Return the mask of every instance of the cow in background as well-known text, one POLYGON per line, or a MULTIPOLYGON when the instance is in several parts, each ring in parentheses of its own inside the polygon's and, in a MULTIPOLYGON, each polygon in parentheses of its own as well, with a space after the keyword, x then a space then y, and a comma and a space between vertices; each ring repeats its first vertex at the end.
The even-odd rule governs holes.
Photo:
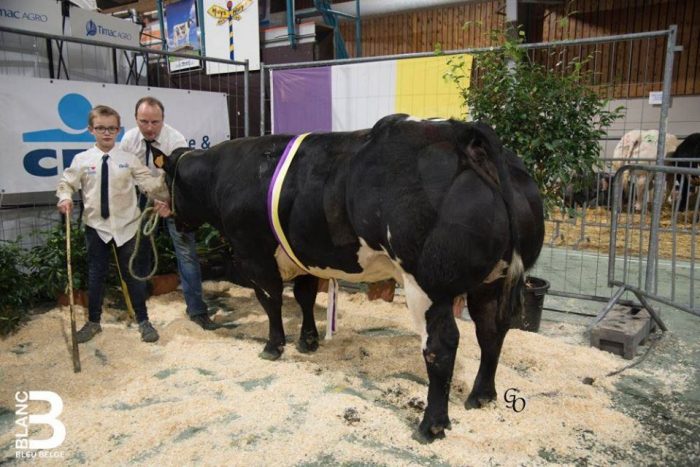
POLYGON ((544 237, 543 205, 537 187, 519 158, 504 148, 492 129, 481 123, 417 121, 401 114, 382 118, 372 129, 346 133, 309 134, 300 144, 290 165, 285 164, 299 139, 291 136, 277 135, 237 139, 203 150, 178 150, 169 157, 159 155, 153 160, 164 168, 173 194, 173 210, 179 223, 193 229, 206 221, 220 230, 232 247, 232 261, 269 316, 269 334, 261 358, 279 359, 285 347, 285 335, 281 313, 283 281, 294 280, 294 297, 302 308, 303 319, 297 347, 302 352, 316 351, 319 339, 313 313, 319 277, 367 282, 392 278, 404 287, 406 301, 418 331, 429 382, 427 404, 418 432, 427 441, 443 436, 449 426, 448 401, 459 336, 453 313, 454 299, 466 293, 481 352, 481 363, 465 407, 474 409, 496 399, 495 375, 503 342, 512 316, 521 311, 524 271, 532 266, 539 255, 544 237), (276 214, 291 251, 281 249, 268 195, 275 197, 279 173, 286 171, 276 214))
MULTIPOLYGON (((685 211, 689 209, 694 209, 693 196, 700 194, 700 176, 694 176, 675 174, 677 175, 670 174, 667 178, 667 184, 670 191, 669 201, 678 207, 678 211, 685 211)), ((696 169, 700 168, 700 133, 693 133, 687 137, 667 159, 667 164, 675 167, 692 168, 696 169), (695 159, 695 161, 674 161, 674 159, 695 159)))
POLYGON ((565 206, 569 208, 584 207, 607 207, 610 198, 612 177, 614 174, 606 172, 599 172, 586 182, 584 182, 584 186, 578 190, 574 191, 573 185, 569 185, 565 188, 564 199, 565 206))
MULTIPOLYGON (((634 130, 625 134, 618 143, 614 151, 612 167, 616 171, 625 164, 638 164, 655 165, 657 157, 658 130, 634 130)), ((634 207, 635 211, 641 211, 645 188, 649 186, 648 202, 653 201, 653 189, 650 184, 651 180, 647 181, 648 172, 635 171, 632 183, 629 178, 630 172, 625 171, 623 175, 622 185, 624 193, 631 202, 634 201, 634 207)), ((666 134, 665 156, 675 151, 679 143, 675 135, 666 134)))

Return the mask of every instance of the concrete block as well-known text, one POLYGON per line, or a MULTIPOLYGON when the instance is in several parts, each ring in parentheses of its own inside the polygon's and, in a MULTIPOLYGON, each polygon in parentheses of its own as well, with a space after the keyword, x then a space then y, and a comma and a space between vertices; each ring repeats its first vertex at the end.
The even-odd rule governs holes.
POLYGON ((627 359, 633 359, 636 355, 639 344, 644 342, 651 330, 651 318, 648 312, 642 309, 635 313, 636 309, 616 304, 604 318, 591 329, 591 346, 620 355, 627 359))

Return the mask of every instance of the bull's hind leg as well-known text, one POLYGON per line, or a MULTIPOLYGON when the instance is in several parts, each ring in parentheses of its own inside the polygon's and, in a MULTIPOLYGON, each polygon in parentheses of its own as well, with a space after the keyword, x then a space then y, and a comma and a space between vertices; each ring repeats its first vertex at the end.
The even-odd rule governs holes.
POLYGON ((497 283, 482 287, 468 294, 468 310, 475 324, 477 338, 481 352, 480 366, 471 392, 465 403, 466 409, 479 408, 485 404, 496 399, 497 395, 495 385, 495 375, 503 342, 511 321, 506 317, 499 318, 498 313, 499 299, 503 281, 498 281, 497 283))
POLYGON ((304 275, 296 278, 294 282, 294 295, 301 308, 303 317, 301 331, 299 340, 297 344, 297 349, 303 353, 313 352, 317 350, 319 345, 319 336, 316 325, 313 311, 318 289, 318 278, 310 275, 304 275))
POLYGON ((451 428, 450 420, 448 414, 448 401, 456 354, 459 341, 459 333, 452 311, 452 298, 432 304, 425 314, 426 319, 427 341, 423 353, 429 379, 428 402, 422 421, 419 428, 421 434, 428 440, 445 437, 444 430, 451 428))

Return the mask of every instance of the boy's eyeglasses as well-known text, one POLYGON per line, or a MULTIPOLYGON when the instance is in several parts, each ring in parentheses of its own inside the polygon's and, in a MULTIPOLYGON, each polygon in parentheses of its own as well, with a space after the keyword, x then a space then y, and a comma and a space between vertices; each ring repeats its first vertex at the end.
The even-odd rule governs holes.
POLYGON ((108 133, 106 132, 113 134, 118 132, 120 128, 112 126, 108 127, 102 126, 95 126, 97 127, 93 127, 93 130, 98 133, 103 134, 108 133))

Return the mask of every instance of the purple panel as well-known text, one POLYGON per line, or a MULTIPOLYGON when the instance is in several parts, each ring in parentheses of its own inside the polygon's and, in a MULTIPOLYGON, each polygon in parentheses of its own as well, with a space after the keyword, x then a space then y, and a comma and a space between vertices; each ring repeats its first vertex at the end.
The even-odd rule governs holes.
POLYGON ((273 104, 274 134, 297 134, 314 131, 318 132, 332 131, 331 67, 314 68, 285 70, 275 70, 273 74, 273 104))

